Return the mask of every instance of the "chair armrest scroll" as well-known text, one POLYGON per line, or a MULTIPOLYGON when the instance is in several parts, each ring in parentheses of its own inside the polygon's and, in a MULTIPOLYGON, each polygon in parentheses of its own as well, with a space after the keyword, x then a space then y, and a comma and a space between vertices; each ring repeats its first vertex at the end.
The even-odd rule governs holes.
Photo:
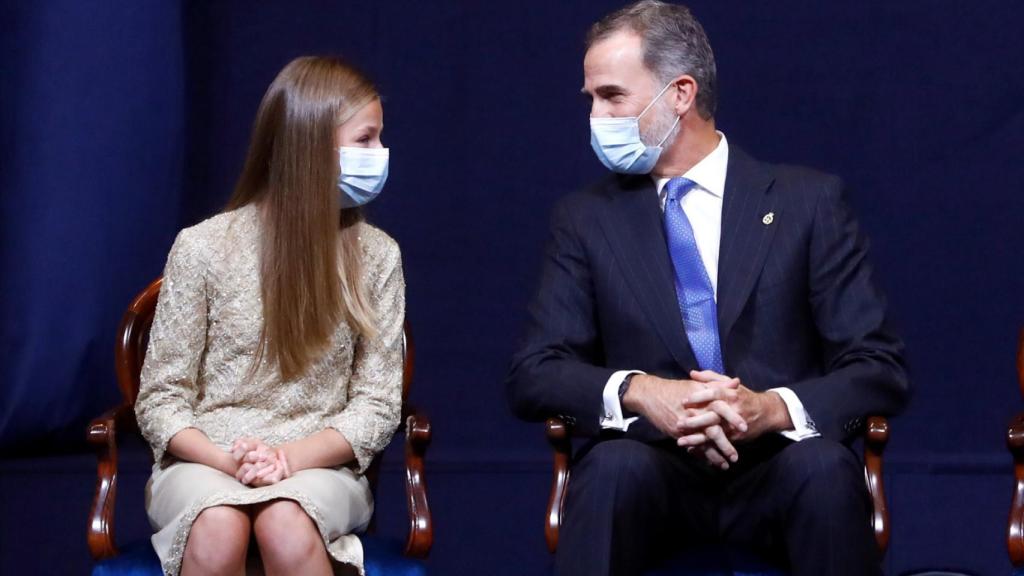
POLYGON ((868 418, 864 434, 864 456, 865 476, 873 506, 872 523, 879 551, 884 555, 888 546, 890 535, 890 523, 883 482, 883 454, 889 439, 890 433, 889 423, 886 418, 879 416, 873 416, 868 418))
POLYGON ((130 405, 123 404, 108 411, 91 422, 87 429, 87 441, 95 447, 97 455, 97 479, 94 497, 90 511, 87 539, 89 550, 94 559, 98 560, 112 557, 118 554, 114 536, 114 510, 116 495, 118 465, 117 434, 123 430, 136 428, 134 412, 130 405))
POLYGON ((1013 565, 1018 568, 1024 566, 1024 413, 1020 413, 1011 421, 1007 434, 1007 446, 1013 457, 1015 482, 1008 523, 1007 542, 1010 559, 1013 565))
POLYGON ((432 428, 428 417, 424 414, 411 410, 406 420, 405 464, 406 468, 406 492, 408 503, 410 527, 404 554, 411 557, 424 558, 429 554, 433 540, 433 524, 427 496, 427 489, 424 470, 424 458, 432 437, 432 428))
POLYGON ((546 436, 554 451, 552 487, 546 511, 545 537, 549 551, 553 554, 557 549, 560 525, 563 512, 570 474, 570 463, 572 458, 571 427, 561 417, 551 417, 546 422, 546 436))

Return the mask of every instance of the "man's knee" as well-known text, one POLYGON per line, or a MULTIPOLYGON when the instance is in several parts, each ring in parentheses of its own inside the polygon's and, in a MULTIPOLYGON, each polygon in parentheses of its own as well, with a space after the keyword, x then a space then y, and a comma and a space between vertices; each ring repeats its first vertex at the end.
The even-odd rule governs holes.
POLYGON ((649 502, 664 499, 667 495, 672 455, 663 449, 630 439, 603 440, 593 445, 581 457, 574 467, 570 490, 574 492, 588 491, 608 504, 618 513, 625 513, 643 507, 649 502), (575 483, 579 490, 572 490, 575 483))
POLYGON ((786 447, 779 455, 780 460, 778 470, 785 479, 786 484, 799 488, 797 500, 812 499, 811 504, 828 508, 830 503, 838 503, 845 504, 851 502, 863 503, 867 492, 863 468, 858 458, 847 446, 837 442, 820 438, 813 438, 798 442, 786 447))

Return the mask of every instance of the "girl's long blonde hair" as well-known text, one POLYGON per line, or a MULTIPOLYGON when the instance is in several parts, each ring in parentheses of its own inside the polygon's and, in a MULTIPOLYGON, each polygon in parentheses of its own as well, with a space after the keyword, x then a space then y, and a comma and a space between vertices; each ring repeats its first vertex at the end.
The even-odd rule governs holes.
POLYGON ((256 202, 261 208, 260 276, 263 314, 263 325, 253 366, 254 374, 265 355, 276 363, 284 381, 301 376, 324 351, 339 322, 346 321, 357 335, 373 338, 375 331, 374 315, 362 282, 362 258, 357 224, 364 219, 358 209, 340 209, 337 181, 339 169, 335 140, 336 128, 380 95, 364 75, 340 59, 332 57, 300 57, 289 63, 278 75, 265 94, 258 111, 245 164, 227 208, 231 210, 256 202))

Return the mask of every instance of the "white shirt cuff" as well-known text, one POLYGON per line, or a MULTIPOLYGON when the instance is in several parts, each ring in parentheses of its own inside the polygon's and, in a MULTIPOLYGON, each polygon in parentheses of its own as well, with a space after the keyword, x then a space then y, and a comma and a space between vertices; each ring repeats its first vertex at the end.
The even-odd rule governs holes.
POLYGON ((809 438, 820 436, 813 421, 806 412, 802 403, 797 396, 790 388, 782 387, 768 390, 768 392, 775 392, 780 396, 786 405, 791 420, 794 426, 794 430, 781 431, 780 434, 789 439, 795 441, 800 441, 809 438))
POLYGON ((623 418, 623 412, 618 393, 619 387, 628 374, 645 374, 640 371, 622 370, 612 374, 605 385, 602 396, 603 402, 603 416, 600 421, 601 429, 610 429, 626 431, 631 423, 639 417, 623 418))

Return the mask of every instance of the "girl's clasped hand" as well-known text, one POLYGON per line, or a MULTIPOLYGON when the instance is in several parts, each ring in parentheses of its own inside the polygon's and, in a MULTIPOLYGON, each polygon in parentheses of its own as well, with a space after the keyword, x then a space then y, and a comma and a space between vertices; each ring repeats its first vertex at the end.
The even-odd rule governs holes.
POLYGON ((283 449, 275 449, 265 444, 262 440, 254 438, 240 438, 232 444, 231 454, 237 466, 235 476, 238 481, 244 484, 255 487, 267 486, 278 482, 291 476, 291 471, 283 449))

